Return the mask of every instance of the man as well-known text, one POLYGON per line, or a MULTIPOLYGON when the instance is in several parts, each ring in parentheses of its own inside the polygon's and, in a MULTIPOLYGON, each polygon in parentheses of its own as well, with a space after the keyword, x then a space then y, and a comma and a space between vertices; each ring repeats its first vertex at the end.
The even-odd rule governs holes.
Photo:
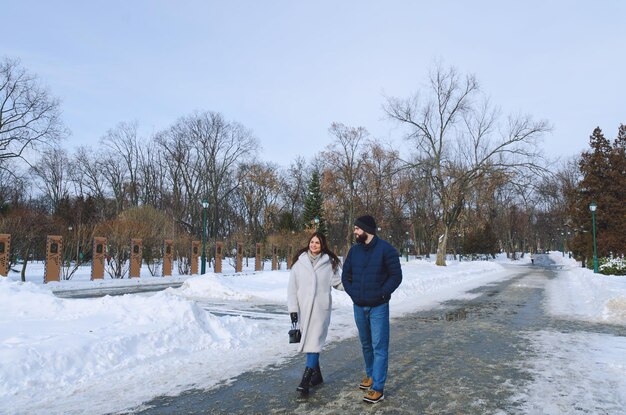
POLYGON ((343 265, 342 282, 346 292, 350 295, 353 302, 355 320, 359 333, 365 363, 366 375, 358 387, 369 392, 362 398, 365 402, 376 403, 384 399, 384 388, 386 380, 388 365, 389 327, 389 300, 402 281, 402 274, 398 252, 392 245, 376 236, 376 222, 372 216, 366 215, 357 218, 354 224, 354 233, 357 243, 350 249, 343 265))

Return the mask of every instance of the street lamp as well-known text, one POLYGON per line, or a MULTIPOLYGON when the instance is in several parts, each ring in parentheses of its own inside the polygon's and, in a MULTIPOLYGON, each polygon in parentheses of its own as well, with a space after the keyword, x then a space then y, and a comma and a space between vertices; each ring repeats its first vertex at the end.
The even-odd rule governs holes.
POLYGON ((592 213, 592 223, 593 245, 593 261, 594 273, 598 273, 598 262, 596 244, 596 233, 595 212, 597 208, 597 207, 596 203, 592 201, 589 207, 592 213))
POLYGON ((318 227, 320 220, 318 216, 315 216, 314 221, 315 227, 315 231, 319 230, 318 229, 318 227))
POLYGON ((203 210, 203 219, 202 242, 201 265, 201 275, 205 274, 206 270, 206 227, 207 213, 207 209, 209 205, 208 201, 205 198, 202 202, 203 210))
POLYGON ((405 238, 405 248, 406 262, 408 262, 409 258, 409 233, 407 230, 405 233, 406 237, 405 238))

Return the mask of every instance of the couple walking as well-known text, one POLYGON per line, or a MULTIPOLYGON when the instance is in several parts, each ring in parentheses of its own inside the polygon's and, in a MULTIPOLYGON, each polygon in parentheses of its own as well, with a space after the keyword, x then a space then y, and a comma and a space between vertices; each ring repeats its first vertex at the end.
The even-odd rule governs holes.
POLYGON ((376 236, 376 223, 372 216, 367 215, 357 218, 354 224, 354 233, 357 244, 351 247, 342 267, 339 258, 328 248, 325 236, 317 231, 310 237, 308 246, 301 249, 295 255, 288 286, 288 309, 292 323, 299 322, 302 332, 302 336, 298 351, 306 354, 306 365, 302 379, 296 390, 304 394, 308 393, 310 388, 323 382, 319 361, 319 356, 327 336, 332 306, 331 287, 346 291, 353 301, 354 316, 360 339, 365 365, 365 375, 358 387, 369 392, 363 397, 364 402, 375 403, 383 400, 388 364, 389 328, 389 300, 402 281, 402 275, 398 253, 392 245, 376 236))

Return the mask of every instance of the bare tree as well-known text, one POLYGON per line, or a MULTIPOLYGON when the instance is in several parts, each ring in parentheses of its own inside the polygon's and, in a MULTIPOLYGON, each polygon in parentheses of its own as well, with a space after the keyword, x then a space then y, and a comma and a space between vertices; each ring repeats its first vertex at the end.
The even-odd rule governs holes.
POLYGON ((208 198, 210 221, 209 219, 208 234, 215 239, 222 223, 220 216, 220 209, 226 209, 224 205, 232 193, 239 185, 236 174, 237 164, 245 161, 256 153, 259 144, 250 131, 239 123, 226 121, 221 114, 213 112, 200 112, 180 119, 168 130, 158 135, 157 140, 169 156, 169 173, 174 184, 174 200, 179 195, 185 199, 185 205, 180 211, 185 211, 180 220, 186 220, 185 216, 190 216, 192 221, 201 216, 201 199, 208 198))
POLYGON ((84 196, 88 195, 94 198, 98 207, 100 219, 106 219, 106 213, 105 209, 107 190, 106 186, 107 181, 102 163, 98 159, 91 150, 84 146, 78 148, 73 158, 72 163, 73 167, 71 170, 76 189, 76 194, 80 196, 84 196))
POLYGON ((140 200, 139 201, 141 205, 151 205, 158 209, 165 209, 167 200, 171 194, 171 190, 166 188, 166 176, 163 171, 164 161, 164 155, 156 145, 153 140, 139 148, 139 171, 138 180, 141 185, 139 193, 140 200))
POLYGON ((433 243, 433 237, 436 226, 438 225, 434 198, 430 187, 421 172, 416 169, 402 171, 404 177, 406 173, 406 179, 411 185, 407 187, 407 208, 410 224, 410 233, 414 246, 416 255, 425 255, 429 257, 433 243))
POLYGON ((137 206, 139 201, 139 192, 140 184, 138 183, 140 154, 140 147, 138 133, 138 122, 123 122, 118 124, 115 128, 108 130, 106 134, 100 139, 101 144, 106 148, 110 159, 116 159, 116 168, 123 170, 123 175, 124 179, 122 184, 123 194, 128 198, 128 202, 131 207, 137 206))
POLYGON ((236 193, 243 211, 241 213, 244 218, 247 225, 246 231, 252 236, 253 240, 263 240, 268 234, 272 230, 272 226, 278 218, 269 215, 276 215, 277 207, 277 201, 279 194, 279 182, 277 172, 277 167, 268 163, 252 163, 241 166, 239 170, 239 180, 240 185, 236 193))
POLYGON ((206 112, 194 116, 192 132, 192 137, 196 138, 201 146, 200 153, 207 179, 205 192, 209 197, 210 209, 212 213, 212 225, 210 229, 210 236, 216 238, 219 224, 218 218, 220 206, 239 185, 238 181, 232 181, 237 164, 245 161, 249 157, 255 154, 258 148, 258 142, 251 132, 239 123, 226 121, 220 113, 206 112))
POLYGON ((51 212, 56 212, 61 199, 69 195, 70 185, 71 179, 69 158, 67 154, 67 151, 58 147, 55 147, 44 151, 40 160, 35 165, 31 166, 31 170, 38 179, 37 184, 48 202, 49 207, 51 212))
POLYGON ((410 189, 418 184, 410 180, 409 170, 404 168, 397 151, 391 148, 386 148, 376 140, 369 140, 367 146, 369 150, 363 156, 364 162, 362 166, 363 173, 360 177, 359 196, 363 211, 368 212, 375 216, 385 238, 401 251, 406 244, 408 238, 409 212, 409 201, 410 189))
POLYGON ((347 224, 347 229, 344 229, 345 235, 345 244, 346 250, 351 244, 353 233, 353 226, 355 215, 355 204, 357 196, 357 191, 356 187, 363 163, 362 152, 365 141, 369 134, 365 128, 361 127, 349 127, 340 123, 332 123, 329 129, 329 133, 337 140, 328 146, 326 151, 322 152, 322 157, 327 168, 331 170, 335 176, 337 185, 343 188, 341 192, 335 196, 342 198, 341 206, 344 206, 345 217, 342 222, 347 224))
POLYGON ((128 182, 127 168, 123 160, 112 150, 102 152, 99 156, 100 162, 100 167, 109 190, 112 194, 115 201, 115 215, 121 213, 127 205, 126 198, 126 185, 128 182))
POLYGON ((66 280, 70 280, 75 274, 79 270, 80 266, 84 265, 87 259, 84 252, 89 252, 94 236, 94 226, 89 224, 83 224, 79 222, 75 226, 71 226, 62 230, 63 238, 63 246, 62 250, 63 260, 61 266, 61 279, 66 280))
POLYGON ((434 195, 438 200, 439 216, 443 229, 439 239, 436 264, 444 266, 449 232, 457 221, 465 205, 466 197, 476 180, 486 175, 497 173, 513 174, 524 169, 540 169, 538 162, 541 158, 537 145, 538 139, 550 129, 545 121, 534 122, 529 116, 511 116, 504 125, 499 125, 499 111, 491 106, 487 99, 481 99, 478 82, 473 75, 462 76, 453 68, 445 69, 440 65, 430 74, 429 85, 423 98, 419 93, 408 99, 389 98, 384 108, 388 116, 409 128, 405 137, 414 143, 418 162, 409 163, 411 167, 425 171, 434 195))
POLYGON ((31 208, 23 208, 14 210, 5 216, 0 216, 0 231, 3 233, 8 233, 12 235, 10 264, 17 264, 18 258, 22 260, 21 269, 21 281, 26 282, 26 270, 28 262, 33 257, 38 246, 45 247, 45 237, 46 233, 50 228, 50 217, 40 210, 31 208))
POLYGON ((14 207, 24 202, 24 199, 27 198, 27 188, 28 180, 26 176, 15 164, 8 160, 4 161, 6 169, 0 168, 0 214, 2 214, 4 210, 10 206, 14 207))
POLYGON ((309 170, 303 157, 298 157, 282 175, 281 186, 280 191, 288 212, 296 225, 299 221, 306 196, 308 179, 310 177, 309 170))
POLYGON ((166 130, 157 134, 155 140, 163 154, 166 179, 166 186, 170 189, 172 199, 171 204, 172 214, 176 222, 190 234, 198 235, 200 231, 201 211, 200 201, 202 197, 202 181, 206 179, 202 174, 203 170, 202 163, 197 150, 198 145, 190 136, 185 121, 183 118, 166 130))
POLYGON ((60 120, 60 105, 58 100, 52 97, 48 91, 39 85, 36 77, 30 74, 20 66, 19 60, 4 58, 0 60, 0 168, 3 168, 3 160, 17 157, 22 158, 25 150, 42 144, 47 145, 53 144, 65 136, 66 132, 60 120))

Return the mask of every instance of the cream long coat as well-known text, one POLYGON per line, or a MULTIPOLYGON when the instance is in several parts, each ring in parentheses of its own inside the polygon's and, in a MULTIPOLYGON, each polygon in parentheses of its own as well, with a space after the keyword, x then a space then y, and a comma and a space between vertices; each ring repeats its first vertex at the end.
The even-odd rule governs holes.
POLYGON ((288 287, 288 309, 290 313, 297 312, 299 324, 302 331, 302 338, 297 351, 307 353, 319 353, 324 345, 327 335, 330 322, 332 302, 331 293, 332 287, 342 290, 341 279, 341 265, 337 266, 337 271, 333 273, 332 264, 328 255, 322 254, 314 268, 306 252, 303 252, 291 270, 288 287))

